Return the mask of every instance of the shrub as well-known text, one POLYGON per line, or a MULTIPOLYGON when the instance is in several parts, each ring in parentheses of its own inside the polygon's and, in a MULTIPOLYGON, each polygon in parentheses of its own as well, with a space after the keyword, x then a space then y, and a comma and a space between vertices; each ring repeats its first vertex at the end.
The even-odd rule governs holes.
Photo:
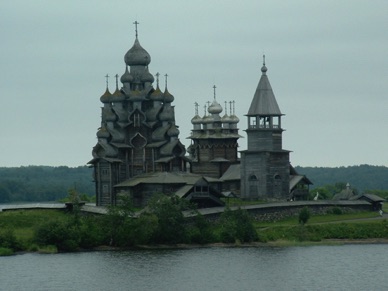
POLYGON ((341 215, 343 214, 342 209, 339 207, 334 207, 330 209, 327 211, 328 214, 341 215))
POLYGON ((5 229, 0 231, 0 247, 16 250, 20 250, 20 246, 17 240, 13 230, 9 228, 7 228, 5 229))
POLYGON ((36 230, 35 235, 35 241, 40 245, 55 245, 59 251, 76 251, 79 247, 80 239, 79 232, 79 228, 71 223, 71 221, 60 221, 56 220, 54 221, 49 221, 40 225, 36 230))
POLYGON ((244 242, 249 242, 257 240, 258 236, 256 231, 254 227, 252 219, 250 215, 247 211, 240 208, 234 211, 229 208, 227 208, 221 216, 221 229, 220 238, 222 242, 228 243, 232 243, 237 241, 244 242))
POLYGON ((14 251, 12 249, 8 248, 0 247, 0 256, 9 256, 14 254, 14 251))
POLYGON ((309 210, 306 206, 300 211, 299 216, 299 223, 303 225, 306 224, 310 217, 310 212, 309 210))

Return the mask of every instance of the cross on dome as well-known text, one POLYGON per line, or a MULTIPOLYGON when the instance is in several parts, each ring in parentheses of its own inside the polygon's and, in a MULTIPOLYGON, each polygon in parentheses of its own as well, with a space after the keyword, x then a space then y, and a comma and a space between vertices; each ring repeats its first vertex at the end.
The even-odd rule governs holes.
POLYGON ((214 92, 214 100, 216 100, 216 85, 213 86, 214 92))
POLYGON ((160 74, 158 71, 155 75, 156 77, 157 87, 159 87, 159 78, 160 74))
POLYGON ((108 81, 110 76, 109 76, 107 73, 105 77, 106 79, 106 86, 108 90, 108 85, 109 81, 108 81))
POLYGON ((167 89, 167 84, 168 74, 167 73, 163 76, 165 76, 165 89, 167 89))
POLYGON ((136 39, 138 36, 138 26, 137 28, 138 24, 140 24, 137 20, 134 22, 132 23, 135 24, 135 31, 136 39))
POLYGON ((118 79, 119 75, 117 74, 115 75, 116 81, 116 90, 118 90, 118 79))

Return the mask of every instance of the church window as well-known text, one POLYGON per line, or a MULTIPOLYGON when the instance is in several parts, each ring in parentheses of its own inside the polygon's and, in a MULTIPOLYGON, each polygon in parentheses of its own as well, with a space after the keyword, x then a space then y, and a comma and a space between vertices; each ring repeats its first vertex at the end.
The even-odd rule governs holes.
POLYGON ((105 194, 109 193, 109 189, 107 184, 105 184, 102 186, 102 190, 103 194, 105 194))
POLYGON ((249 180, 252 181, 257 181, 258 180, 256 175, 253 174, 249 176, 249 180))
POLYGON ((134 127, 140 127, 140 114, 138 113, 134 115, 134 127))

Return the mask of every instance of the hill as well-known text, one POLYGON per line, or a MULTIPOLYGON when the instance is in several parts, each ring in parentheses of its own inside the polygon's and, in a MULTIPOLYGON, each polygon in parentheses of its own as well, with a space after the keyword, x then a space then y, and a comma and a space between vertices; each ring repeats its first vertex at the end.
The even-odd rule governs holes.
POLYGON ((303 167, 297 166, 295 168, 299 173, 308 177, 314 184, 311 188, 316 188, 327 185, 333 185, 337 183, 350 183, 351 187, 358 190, 359 192, 363 192, 367 190, 388 190, 388 167, 381 166, 359 165, 360 166, 337 167, 333 168, 325 167, 303 167))

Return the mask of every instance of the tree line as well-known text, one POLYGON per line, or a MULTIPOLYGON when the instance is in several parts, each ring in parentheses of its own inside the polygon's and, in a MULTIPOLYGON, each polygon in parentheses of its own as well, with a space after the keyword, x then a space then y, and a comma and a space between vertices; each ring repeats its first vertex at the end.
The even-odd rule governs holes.
POLYGON ((297 166, 295 168, 298 173, 307 177, 313 182, 312 188, 316 188, 328 185, 335 185, 340 182, 340 187, 344 187, 348 182, 351 186, 351 188, 356 190, 360 193, 364 193, 371 190, 388 190, 388 167, 383 166, 361 165, 356 166, 340 167, 305 167, 297 166))
MULTIPOLYGON (((52 201, 60 200, 66 197, 70 189, 74 189, 79 193, 83 194, 90 197, 94 197, 95 193, 94 184, 92 177, 93 169, 83 166, 73 168, 65 166, 56 167, 44 166, 27 166, 23 167, 0 167, 0 203, 27 202, 52 201)), ((359 165, 360 166, 338 167, 333 168, 325 167, 294 167, 299 173, 308 177, 314 183, 310 188, 314 194, 316 189, 326 188, 327 192, 327 198, 339 192, 345 188, 346 183, 350 183, 352 189, 361 194, 366 192, 378 195, 384 197, 388 197, 388 167, 381 166, 359 165)))
POLYGON ((21 167, 0 167, 0 203, 23 202, 56 201, 67 197, 70 189, 75 189, 80 193, 90 196, 94 196, 94 184, 92 178, 92 169, 85 166, 72 168, 65 166, 56 167, 44 166, 23 166, 21 167))

